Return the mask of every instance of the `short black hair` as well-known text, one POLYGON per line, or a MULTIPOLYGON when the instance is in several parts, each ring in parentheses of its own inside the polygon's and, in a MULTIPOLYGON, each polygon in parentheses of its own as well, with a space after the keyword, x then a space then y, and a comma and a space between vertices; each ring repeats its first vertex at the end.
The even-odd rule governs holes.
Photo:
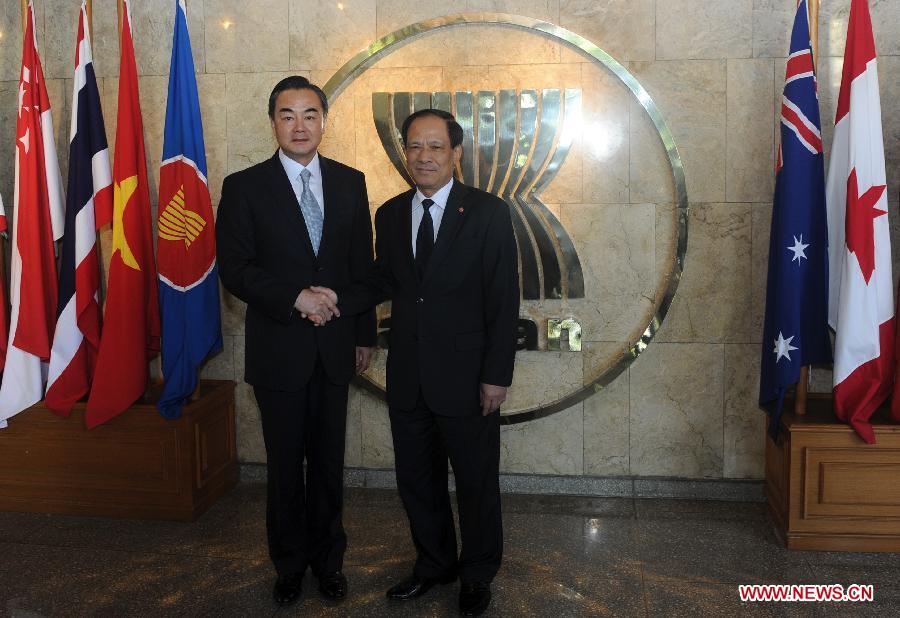
POLYGON ((275 101, 280 93, 287 90, 310 90, 318 96, 322 107, 323 116, 327 117, 328 111, 328 102, 325 94, 320 87, 311 83, 306 77, 295 75, 283 79, 276 84, 270 95, 268 105, 268 114, 271 119, 274 119, 275 107, 275 101))
POLYGON ((402 126, 401 135, 404 146, 406 146, 408 131, 412 123, 417 119, 426 116, 433 116, 445 120, 446 123, 451 145, 454 148, 461 145, 463 140, 463 129, 452 114, 443 110, 429 108, 416 111, 406 118, 402 126))

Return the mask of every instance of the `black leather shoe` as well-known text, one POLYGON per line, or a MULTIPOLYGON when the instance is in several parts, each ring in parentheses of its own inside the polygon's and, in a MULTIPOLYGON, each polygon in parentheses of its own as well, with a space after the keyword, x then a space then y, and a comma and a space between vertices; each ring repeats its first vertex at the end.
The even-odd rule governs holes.
POLYGON ((347 579, 341 571, 334 571, 336 572, 326 573, 319 577, 319 590, 322 595, 330 599, 337 600, 343 599, 346 595, 347 591, 347 579))
POLYGON ((437 584, 445 585, 454 582, 456 578, 455 574, 439 578, 425 578, 413 575, 392 587, 386 592, 389 599, 405 601, 417 598, 428 592, 431 588, 437 584))
POLYGON ((486 610, 490 603, 491 597, 490 584, 481 582, 462 582, 459 595, 459 610, 461 615, 466 616, 479 616, 486 610))
POLYGON ((283 606, 289 605, 297 601, 301 596, 303 573, 293 573, 285 575, 279 575, 275 584, 273 591, 273 597, 276 603, 283 606))

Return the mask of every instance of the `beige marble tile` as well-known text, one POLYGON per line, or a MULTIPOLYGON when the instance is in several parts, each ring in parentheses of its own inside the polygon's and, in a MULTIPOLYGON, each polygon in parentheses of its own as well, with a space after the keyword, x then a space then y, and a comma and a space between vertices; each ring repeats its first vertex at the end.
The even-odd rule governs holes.
MULTIPOLYGON (((222 326, 224 334, 237 335, 243 335, 244 331, 246 310, 246 304, 229 293, 222 287, 220 281, 220 303, 222 314, 222 326)), ((237 377, 242 379, 242 375, 237 377)))
MULTIPOLYGON (((45 78, 73 78, 77 24, 80 11, 80 2, 66 2, 62 0, 52 0, 44 4, 50 4, 52 19, 45 20, 44 29, 45 36, 39 40, 41 59, 45 78)), ((15 7, 13 1, 8 3, 15 7)), ((0 43, 2 47, 4 39, 0 43)))
MULTIPOLYGON (((117 9, 117 0, 93 0, 93 55, 96 73, 98 77, 117 77, 119 73, 120 55, 117 9)), ((74 40, 76 24, 64 24, 60 26, 71 29, 71 34, 64 35, 65 40, 60 42, 64 59, 66 54, 73 55, 69 65, 74 61, 74 40)), ((195 36, 199 36, 202 42, 203 30, 202 25, 195 36)), ((192 47, 196 45, 196 41, 192 41, 192 47)))
POLYGON ((584 339, 590 341, 632 341, 647 327, 657 292, 654 277, 656 208, 651 204, 581 205, 562 206, 562 223, 571 235, 580 259, 585 281, 585 299, 569 299, 568 308, 580 322, 584 339))
POLYGON ((633 98, 631 92, 614 76, 605 70, 589 65, 583 65, 582 75, 583 83, 583 124, 580 134, 583 156, 583 167, 584 203, 625 203, 629 201, 629 166, 630 152, 629 109, 633 98))
POLYGON ((233 338, 234 380, 238 383, 244 382, 245 374, 245 358, 246 352, 245 337, 242 332, 240 335, 234 335, 233 338))
POLYGON ((819 393, 831 393, 833 389, 833 374, 830 366, 815 366, 810 368, 810 379, 808 392, 819 393))
MULTIPOLYGON (((538 194, 538 198, 552 209, 559 209, 560 204, 574 204, 584 202, 583 186, 586 181, 583 170, 584 162, 584 148, 581 134, 575 136, 570 147, 569 151, 556 174, 547 186, 538 194)), ((596 167, 591 167, 590 174, 597 173, 602 176, 601 170, 596 167)), ((591 178, 590 181, 593 185, 595 179, 591 178)))
POLYGON ((348 407, 353 410, 353 414, 359 414, 362 438, 361 443, 361 449, 362 465, 367 468, 394 468, 394 455, 387 404, 382 400, 362 390, 355 390, 348 407))
MULTIPOLYGON (((18 81, 0 81, 0 143, 10 145, 15 143, 16 135, 15 123, 17 112, 17 103, 18 81)), ((10 153, 0 158, 0 193, 3 197, 7 215, 12 211, 14 198, 14 153, 11 146, 5 152, 10 153)))
POLYGON ((236 437, 238 460, 243 463, 266 463, 266 455, 259 410, 254 397, 252 388, 249 384, 237 383, 235 393, 236 437))
POLYGON ((751 206, 747 204, 703 204, 692 206, 689 227, 688 247, 683 276, 669 314, 657 336, 660 341, 701 342, 751 342, 751 322, 747 318, 747 308, 751 306, 751 206))
MULTIPOLYGON (((22 19, 21 2, 9 0, 0 4, 0 62, 0 80, 18 80, 20 75, 22 59, 22 32, 23 24, 22 19)), ((34 11, 38 53, 41 57, 46 79, 53 76, 47 74, 46 61, 44 57, 47 52, 47 34, 44 27, 46 11, 45 2, 35 2, 34 11)), ((74 52, 74 37, 71 44, 74 52)), ((56 7, 50 7, 52 11, 56 7)))
POLYGON ((313 3, 306 0, 289 0, 290 22, 290 67, 294 69, 311 70, 336 69, 375 40, 376 0, 346 0, 342 2, 323 2, 313 3))
POLYGON ((239 171, 273 156, 277 148, 277 143, 273 137, 270 120, 268 116, 268 99, 273 87, 291 73, 233 73, 225 76, 225 86, 227 125, 227 174, 239 171))
POLYGON ((469 26, 457 31, 456 44, 462 46, 466 53, 466 64, 473 65, 483 64, 486 58, 498 64, 519 64, 528 65, 542 63, 550 64, 559 62, 561 57, 560 43, 557 39, 528 31, 499 26, 469 26))
POLYGON ((607 387, 584 401, 584 473, 588 475, 610 476, 630 474, 629 449, 629 437, 630 383, 628 369, 607 387))
MULTIPOLYGON (((882 111, 882 124, 886 163, 887 187, 889 202, 896 203, 900 197, 900 107, 898 103, 900 99, 900 55, 880 57, 878 61, 882 111)), ((899 219, 896 215, 896 209, 892 213, 892 220, 899 219)), ((900 252, 894 251, 895 255, 900 252)))
POLYGON ((469 65, 469 51, 466 42, 466 34, 469 26, 460 28, 444 29, 431 32, 418 39, 393 45, 387 53, 377 63, 377 68, 411 68, 434 67, 453 67, 469 65))
POLYGON ((751 204, 751 285, 752 289, 750 311, 751 322, 750 337, 749 341, 755 343, 761 342, 764 322, 768 267, 768 259, 772 213, 772 205, 769 203, 751 204))
MULTIPOLYGON (((355 101, 352 96, 340 95, 329 102, 329 111, 326 123, 326 130, 319 151, 324 155, 352 166, 356 166, 356 118, 355 101)), ((324 85, 333 73, 329 70, 318 70, 312 72, 310 78, 313 83, 324 85)))
POLYGON ((516 355, 516 362, 513 382, 508 392, 508 398, 503 407, 503 414, 509 414, 519 412, 555 402, 580 389, 583 382, 583 366, 581 354, 577 352, 519 351, 516 355))
POLYGON ((574 475, 582 475, 584 470, 583 405, 579 403, 570 408, 541 419, 501 427, 501 447, 500 468, 501 472, 512 473, 574 475))
POLYGON ((773 62, 767 59, 728 59, 727 64, 727 99, 726 200, 730 202, 770 201, 774 187, 774 157, 775 147, 774 134, 771 130, 771 117, 768 103, 774 95, 776 87, 773 81, 773 62))
POLYGON ((345 448, 345 461, 344 463, 346 467, 363 467, 362 446, 363 435, 362 418, 363 418, 361 406, 352 404, 356 398, 361 397, 360 388, 352 383, 349 388, 348 406, 347 413, 347 426, 345 448))
POLYGON ((286 71, 289 67, 289 0, 255 0, 251 3, 240 0, 204 0, 205 47, 207 56, 206 71, 210 73, 258 72, 267 71, 286 71))
POLYGON ((378 0, 376 14, 377 36, 382 37, 393 31, 420 21, 451 14, 466 12, 467 0, 378 0))
POLYGON ((752 14, 753 30, 753 40, 752 45, 753 57, 769 57, 782 58, 788 55, 792 27, 796 13, 796 4, 780 2, 779 0, 753 0, 752 14))
POLYGON ((670 0, 656 3, 656 59, 746 58, 751 56, 753 27, 752 16, 753 0, 730 0, 726 2, 709 2, 705 0, 670 0))
MULTIPOLYGON (((231 380, 235 380, 235 336, 223 335, 223 350, 210 358, 202 367, 201 374, 201 378, 206 379, 231 380)), ((243 380, 241 376, 238 380, 243 380)))
POLYGON ((727 478, 741 478, 760 479, 764 477, 766 414, 758 407, 760 346, 755 344, 725 344, 724 381, 725 386, 724 403, 724 457, 723 476, 727 478))
MULTIPOLYGON (((684 164, 690 202, 721 201, 725 199, 726 83, 726 60, 687 60, 669 62, 629 63, 632 74, 647 89, 672 133, 684 164)), ((644 109, 634 101, 631 106, 631 202, 674 202, 670 169, 660 140, 644 109)))
POLYGON ((634 60, 654 60, 656 52, 655 29, 656 25, 655 0, 560 0, 560 25, 588 39, 619 61, 634 60))
POLYGON ((57 157, 61 176, 63 190, 65 194, 68 169, 68 157, 71 117, 72 79, 46 79, 46 85, 51 107, 57 157))
POLYGON ((227 131, 227 119, 226 76, 219 74, 204 74, 198 76, 198 87, 207 163, 207 175, 211 201, 215 210, 220 200, 222 183, 227 171, 227 154, 228 150, 227 131))
POLYGON ((560 15, 560 0, 467 0, 467 12, 476 12, 504 13, 530 17, 549 21, 553 23, 558 23, 560 15))
MULTIPOLYGON (((849 17, 850 3, 833 0, 822 2, 820 10, 819 43, 820 55, 842 57, 845 51, 847 27, 849 17)), ((869 4, 877 55, 882 56, 900 54, 900 41, 897 36, 900 31, 900 4, 892 0, 869 0, 869 4)))
POLYGON ((630 396, 630 451, 631 473, 640 476, 668 476, 698 478, 717 478, 723 475, 723 396, 724 346, 720 344, 670 344, 655 342, 631 366, 630 375, 633 386, 630 396))

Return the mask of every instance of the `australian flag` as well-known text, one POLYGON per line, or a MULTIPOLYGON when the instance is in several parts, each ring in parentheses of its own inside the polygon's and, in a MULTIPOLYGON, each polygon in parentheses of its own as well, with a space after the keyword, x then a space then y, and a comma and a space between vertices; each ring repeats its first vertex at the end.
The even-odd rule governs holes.
POLYGON ((766 306, 763 337, 759 402, 770 414, 770 435, 777 435, 786 387, 798 383, 801 366, 832 361, 827 322, 828 278, 827 227, 825 200, 823 154, 815 72, 810 41, 807 0, 800 0, 793 27, 781 109, 781 139, 778 157, 770 239, 766 306))
POLYGON ((199 368, 206 358, 222 350, 219 295, 213 215, 207 180, 207 169, 197 86, 183 0, 177 0, 173 47, 170 70, 162 165, 160 170, 157 249, 162 335, 162 365, 164 385, 157 407, 165 418, 178 418, 185 402, 197 386, 199 368))

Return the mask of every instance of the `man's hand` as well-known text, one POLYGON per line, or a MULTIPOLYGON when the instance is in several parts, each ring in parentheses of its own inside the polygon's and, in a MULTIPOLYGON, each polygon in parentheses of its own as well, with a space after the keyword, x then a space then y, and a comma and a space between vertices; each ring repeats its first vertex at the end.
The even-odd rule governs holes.
POLYGON ((335 302, 336 295, 326 288, 318 288, 332 293, 330 294, 316 291, 312 288, 301 291, 295 302, 294 307, 300 312, 302 317, 309 319, 317 325, 321 325, 328 321, 333 317, 340 315, 335 302))
POLYGON ((373 355, 374 349, 373 347, 362 347, 356 346, 356 373, 360 374, 366 371, 369 367, 373 355))
POLYGON ((486 416, 499 410, 500 405, 506 400, 507 392, 507 387, 493 385, 482 383, 480 385, 480 399, 482 407, 482 414, 486 416))

